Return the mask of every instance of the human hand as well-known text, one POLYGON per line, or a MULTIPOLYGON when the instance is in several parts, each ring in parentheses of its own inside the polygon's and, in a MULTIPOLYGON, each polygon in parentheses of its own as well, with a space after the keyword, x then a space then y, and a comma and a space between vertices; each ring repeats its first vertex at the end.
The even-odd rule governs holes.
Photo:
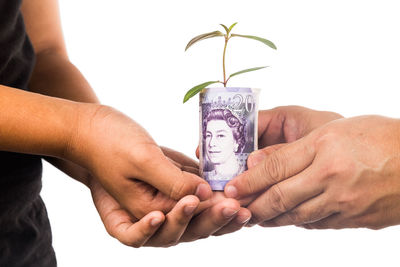
POLYGON ((116 201, 122 205, 128 212, 136 217, 141 218, 151 211, 156 210, 167 212, 175 205, 174 201, 188 195, 197 195, 201 201, 211 197, 211 189, 205 181, 196 175, 178 168, 164 155, 161 149, 141 126, 123 114, 109 107, 90 104, 80 106, 86 109, 78 114, 82 114, 78 121, 78 125, 70 139, 69 145, 65 152, 65 158, 87 169, 90 173, 116 201))
POLYGON ((93 200, 105 227, 109 234, 127 246, 138 247, 144 246, 161 247, 167 247, 175 245, 182 242, 186 242, 208 237, 212 234, 217 235, 229 233, 240 229, 250 218, 250 212, 241 207, 234 199, 213 201, 215 204, 211 207, 207 209, 192 220, 193 217, 199 207, 199 201, 197 197, 193 196, 187 196, 178 201, 171 211, 165 215, 159 211, 153 211, 146 215, 140 220, 126 212, 112 196, 108 194, 95 179, 90 188, 92 193, 93 200))
MULTIPOLYGON (((259 111, 258 126, 259 148, 263 148, 252 153, 249 157, 247 163, 249 168, 253 167, 256 163, 259 157, 263 158, 282 147, 286 143, 292 142, 306 135, 318 127, 336 119, 342 118, 342 116, 334 112, 318 111, 298 106, 283 106, 268 110, 259 111)), ((246 196, 246 200, 242 199, 241 202, 246 205, 259 196, 260 192, 255 192, 250 196, 246 196)), ((196 155, 199 159, 199 147, 196 148, 196 155)))
MULTIPOLYGON (((153 211, 146 215, 140 220, 126 212, 113 197, 108 194, 96 180, 90 186, 94 203, 109 234, 117 239, 125 245, 136 247, 144 246, 161 247, 168 247, 184 242, 194 241, 198 239, 205 238, 211 235, 220 235, 230 233, 238 230, 242 227, 249 221, 251 214, 247 209, 241 208, 238 201, 231 199, 226 199, 222 192, 214 192, 211 198, 201 203, 195 196, 187 196, 183 198, 178 202, 173 201, 165 195, 159 194, 165 201, 175 205, 171 209, 165 216, 162 212, 157 211, 153 211)), ((181 153, 168 148, 162 147, 163 152, 174 165, 182 169, 198 175, 198 164, 181 153)), ((147 186, 149 191, 153 190, 150 185, 141 184, 147 186)))
POLYGON ((283 143, 290 143, 306 135, 315 129, 333 120, 343 118, 341 115, 333 112, 321 111, 314 110, 299 106, 282 106, 269 110, 263 110, 259 112, 258 124, 259 144, 259 148, 263 148, 267 146, 283 143))
MULTIPOLYGON (((159 200, 163 201, 171 206, 170 211, 165 213, 155 210, 150 212, 140 219, 127 212, 111 195, 107 193, 99 182, 91 176, 89 172, 80 166, 71 162, 54 158, 45 158, 47 160, 65 173, 77 180, 87 185, 90 189, 94 203, 105 227, 109 234, 124 244, 132 247, 149 246, 163 247, 179 244, 177 243, 192 241, 212 235, 220 235, 230 233, 238 230, 246 224, 251 217, 251 213, 246 208, 241 208, 238 201, 231 199, 226 199, 222 192, 214 192, 212 198, 199 204, 199 200, 194 196, 187 196, 183 198, 178 202, 170 199, 165 195, 160 194, 159 200), (197 214, 195 218, 192 217, 197 214)), ((198 174, 198 164, 193 160, 178 152, 168 148, 162 147, 163 152, 174 165, 181 169, 198 174)), ((155 189, 150 186, 143 183, 143 187, 147 186, 150 192, 155 189)), ((142 197, 147 198, 146 191, 142 197)), ((149 202, 149 205, 155 205, 149 202)))
MULTIPOLYGON (((200 203, 194 214, 197 215, 186 225, 171 224, 170 227, 177 228, 185 228, 184 231, 173 231, 183 235, 166 238, 162 235, 155 238, 158 242, 153 241, 153 245, 167 244, 168 246, 175 245, 181 242, 190 242, 198 239, 202 239, 212 235, 217 236, 234 232, 242 228, 251 219, 251 214, 249 210, 240 206, 249 204, 250 198, 245 198, 239 202, 233 199, 227 199, 222 192, 214 192, 211 198, 200 203)), ((199 168, 198 163, 187 157, 181 153, 162 146, 163 153, 179 168, 193 173, 197 175, 199 174, 199 168)))
MULTIPOLYGON (((282 106, 272 109, 259 111, 258 122, 258 148, 263 148, 270 147, 266 149, 254 151, 249 157, 247 163, 249 168, 253 167, 252 159, 256 160, 258 154, 260 153, 261 157, 274 151, 282 146, 281 144, 290 143, 306 135, 315 129, 333 120, 343 118, 341 115, 333 112, 314 110, 299 106, 282 106)), ((196 148, 196 157, 199 158, 199 147, 196 148)))
POLYGON ((376 229, 400 223, 400 163, 399 159, 400 143, 400 124, 398 120, 376 116, 363 116, 354 118, 335 120, 318 128, 303 138, 282 147, 271 153, 248 171, 239 176, 229 183, 225 190, 227 196, 240 198, 254 192, 262 192, 260 196, 248 206, 253 216, 251 223, 260 223, 264 226, 278 226, 294 224, 308 228, 333 228, 364 227, 376 229))

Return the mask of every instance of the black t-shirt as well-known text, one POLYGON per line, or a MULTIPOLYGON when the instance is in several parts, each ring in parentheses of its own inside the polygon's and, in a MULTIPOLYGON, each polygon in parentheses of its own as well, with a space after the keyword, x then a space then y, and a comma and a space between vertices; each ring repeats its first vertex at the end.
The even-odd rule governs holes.
MULTIPOLYGON (((45 267, 56 266, 55 255, 51 244, 52 240, 50 227, 45 207, 40 197, 42 169, 41 158, 37 156, 0 151, 0 266, 12 267, 17 266, 36 266, 45 267)), ((32 46, 26 33, 22 16, 20 10, 21 0, 0 0, 0 84, 29 91, 28 84, 35 61, 35 56, 32 46)))

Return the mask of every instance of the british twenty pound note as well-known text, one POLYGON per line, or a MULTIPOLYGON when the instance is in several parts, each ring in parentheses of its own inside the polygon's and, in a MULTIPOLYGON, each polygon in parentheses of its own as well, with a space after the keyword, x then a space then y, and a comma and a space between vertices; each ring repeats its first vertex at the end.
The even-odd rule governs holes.
POLYGON ((258 101, 259 89, 245 88, 205 88, 200 94, 200 143, 199 147, 200 157, 200 174, 210 185, 213 190, 218 191, 222 191, 227 183, 233 178, 247 169, 247 158, 252 151, 256 150, 258 146, 257 142, 258 138, 257 134, 258 118, 258 101))

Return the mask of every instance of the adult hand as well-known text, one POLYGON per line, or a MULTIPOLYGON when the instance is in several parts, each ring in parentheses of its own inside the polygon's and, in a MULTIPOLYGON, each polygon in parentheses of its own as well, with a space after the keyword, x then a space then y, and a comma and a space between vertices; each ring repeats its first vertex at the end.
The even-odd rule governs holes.
MULTIPOLYGON (((323 111, 318 111, 299 106, 283 106, 268 110, 259 111, 258 126, 258 145, 260 149, 252 153, 249 157, 247 162, 249 169, 254 165, 252 161, 256 162, 259 154, 262 159, 265 154, 269 154, 282 146, 283 144, 292 142, 306 135, 315 129, 333 120, 343 118, 341 115, 333 112, 323 111)), ((199 158, 199 147, 196 148, 196 157, 199 158)))
POLYGON ((290 143, 306 135, 315 129, 335 119, 343 118, 341 115, 333 112, 323 111, 318 111, 299 106, 283 106, 268 110, 259 111, 258 127, 259 139, 259 148, 263 148, 267 146, 283 143, 290 143))
POLYGON ((103 187, 107 192, 131 214, 140 219, 150 211, 157 210, 168 212, 173 206, 169 199, 178 200, 187 195, 196 195, 201 200, 209 199, 212 193, 210 187, 203 179, 189 172, 183 171, 177 167, 165 156, 160 148, 143 128, 128 117, 110 107, 90 104, 84 104, 80 107, 85 110, 78 113, 82 115, 78 120, 77 126, 65 152, 65 158, 87 169, 91 174, 103 187), (168 203, 162 203, 166 198, 168 203))
POLYGON ((239 198, 255 192, 263 192, 260 196, 248 206, 253 215, 252 223, 260 223, 264 226, 299 225, 308 228, 332 228, 363 227, 376 229, 400 223, 400 163, 399 159, 400 151, 400 121, 393 119, 376 116, 364 116, 352 118, 336 120, 317 128, 303 138, 282 147, 271 153, 263 159, 258 158, 255 166, 232 181, 227 186, 225 191, 227 196, 239 198))

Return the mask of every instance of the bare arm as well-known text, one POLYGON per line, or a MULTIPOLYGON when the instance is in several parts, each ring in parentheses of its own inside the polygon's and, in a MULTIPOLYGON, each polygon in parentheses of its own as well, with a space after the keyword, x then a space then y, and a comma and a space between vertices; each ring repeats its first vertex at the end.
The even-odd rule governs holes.
POLYGON ((25 21, 27 31, 35 50, 37 60, 31 80, 29 85, 31 90, 43 94, 81 102, 95 103, 99 102, 94 92, 87 81, 77 68, 71 63, 68 57, 62 32, 57 0, 25 0, 22 7, 23 16, 25 21))

